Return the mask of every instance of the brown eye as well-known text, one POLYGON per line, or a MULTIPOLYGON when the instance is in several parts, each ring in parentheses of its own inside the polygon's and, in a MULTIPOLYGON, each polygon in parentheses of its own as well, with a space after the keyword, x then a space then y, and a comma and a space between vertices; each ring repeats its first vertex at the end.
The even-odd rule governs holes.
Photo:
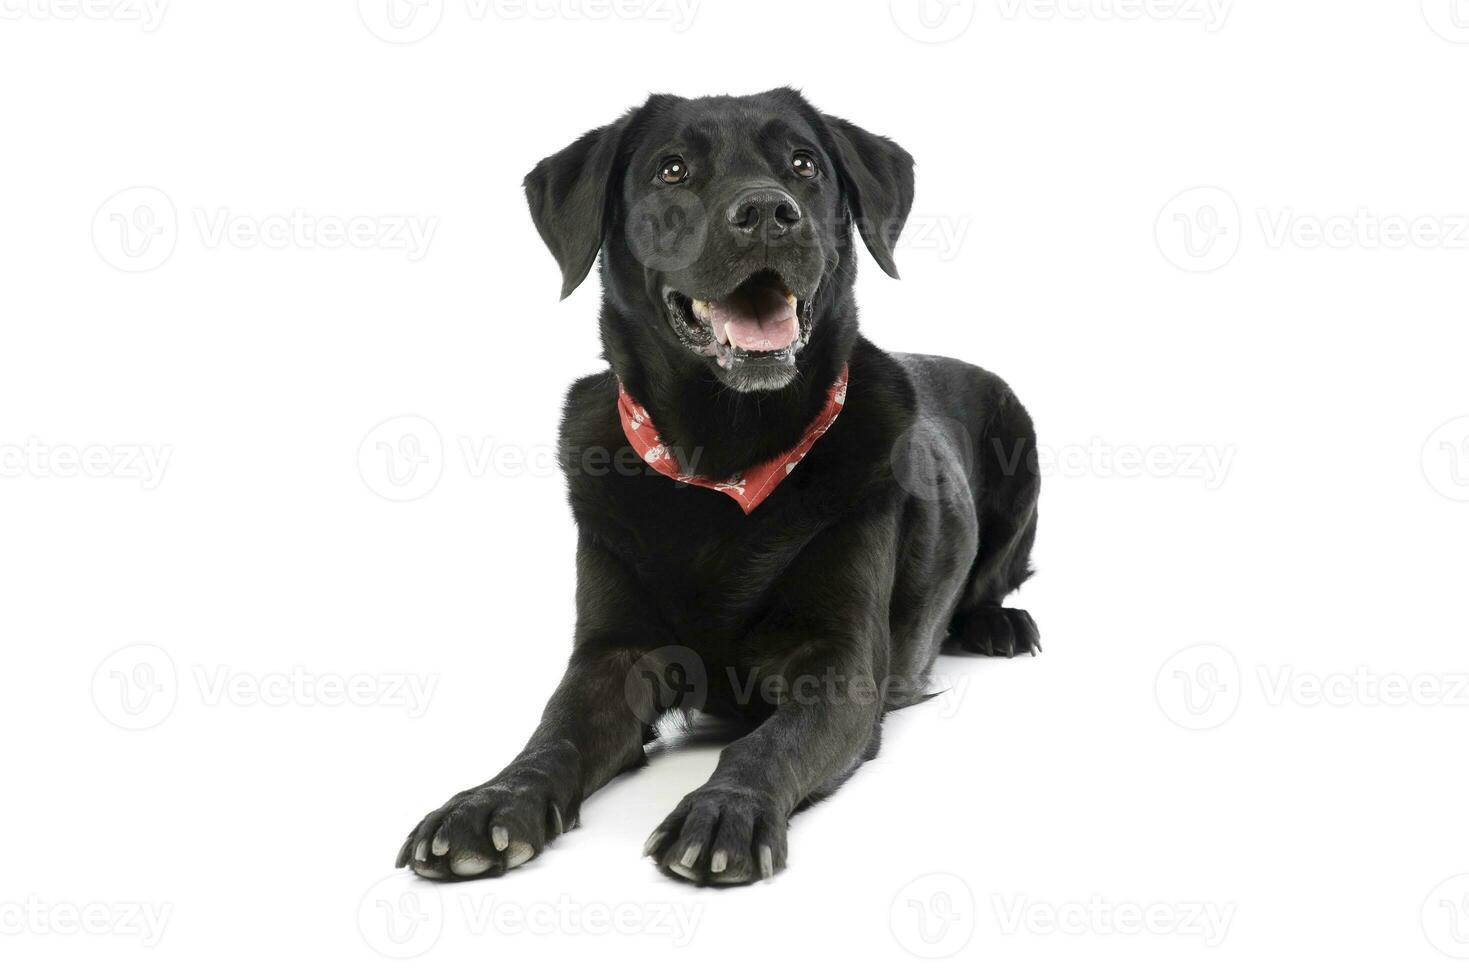
POLYGON ((797 175, 809 179, 817 176, 819 169, 813 154, 806 151, 798 151, 793 156, 791 163, 792 168, 797 175))
POLYGON ((670 157, 661 163, 659 173, 659 179, 666 184, 681 184, 687 177, 689 171, 686 163, 681 157, 670 157))

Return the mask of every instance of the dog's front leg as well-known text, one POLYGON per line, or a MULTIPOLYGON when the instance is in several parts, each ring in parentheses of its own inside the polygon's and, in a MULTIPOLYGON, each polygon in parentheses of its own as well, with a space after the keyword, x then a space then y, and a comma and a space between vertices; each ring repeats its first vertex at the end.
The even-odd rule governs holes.
POLYGON ((881 703, 869 673, 866 680, 841 679, 841 667, 831 677, 804 675, 793 678, 796 687, 807 687, 804 693, 794 694, 754 731, 723 749, 715 772, 702 787, 685 797, 650 837, 645 850, 667 872, 698 883, 741 884, 772 876, 786 866, 786 827, 791 814, 804 801, 835 786, 871 753, 880 729, 881 703))
POLYGON ((798 806, 827 794, 877 751, 890 650, 891 526, 867 526, 843 528, 803 554, 801 569, 781 580, 779 605, 749 641, 763 656, 779 656, 748 689, 748 696, 774 704, 774 711, 749 734, 725 747, 711 779, 684 799, 651 835, 644 851, 666 872, 697 883, 742 884, 772 876, 786 866, 786 824, 798 806))
POLYGON ((626 567, 583 536, 578 548, 577 638, 571 661, 527 745, 506 768, 489 781, 458 794, 422 819, 399 850, 398 863, 429 879, 459 879, 498 875, 534 857, 547 843, 578 822, 582 800, 619 773, 643 762, 647 720, 657 717, 654 691, 645 685, 627 683, 630 669, 643 654, 665 644, 626 567))

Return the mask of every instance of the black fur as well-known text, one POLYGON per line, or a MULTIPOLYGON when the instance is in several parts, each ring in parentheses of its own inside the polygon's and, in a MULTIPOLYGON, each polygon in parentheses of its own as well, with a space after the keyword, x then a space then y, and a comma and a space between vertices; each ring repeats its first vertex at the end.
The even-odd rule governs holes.
POLYGON ((707 783, 689 795, 655 831, 647 850, 663 870, 692 882, 737 884, 772 875, 786 864, 786 821, 798 808, 829 793, 878 750, 883 713, 921 699, 933 659, 950 632, 970 651, 1008 657, 1040 648, 1030 615, 999 603, 1028 577, 1039 484, 1031 419, 1002 380, 981 369, 950 359, 886 354, 859 336, 853 291, 858 236, 884 270, 896 276, 892 250, 913 199, 913 161, 897 144, 817 111, 790 89, 742 98, 683 99, 660 95, 538 164, 525 180, 533 218, 572 292, 601 254, 603 350, 612 370, 574 383, 567 397, 561 440, 571 506, 579 529, 576 633, 570 666, 525 750, 500 774, 427 815, 403 845, 398 862, 429 878, 462 878, 503 873, 576 824, 583 799, 617 773, 642 763, 652 724, 663 711, 695 708, 744 726, 707 783), (724 477, 791 447, 816 413, 843 364, 850 365, 850 392, 839 420, 767 500, 748 515, 725 495, 652 474, 627 445, 615 406, 620 379, 692 471, 724 477), (714 363, 696 323, 679 320, 679 297, 727 296, 755 273, 777 273, 799 299, 805 344, 785 354, 714 363), (767 217, 754 238, 735 221, 752 188, 783 205, 786 225, 767 217), (662 181, 659 168, 674 155, 687 167, 682 184, 662 181), (815 155, 816 177, 791 171, 796 150, 815 155))

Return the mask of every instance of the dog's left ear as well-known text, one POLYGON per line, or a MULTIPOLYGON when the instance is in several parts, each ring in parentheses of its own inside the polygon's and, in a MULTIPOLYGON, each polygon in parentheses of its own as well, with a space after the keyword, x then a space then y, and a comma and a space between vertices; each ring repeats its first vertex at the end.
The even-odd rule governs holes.
POLYGON ((824 115, 844 190, 854 220, 870 252, 879 265, 890 277, 898 278, 893 249, 908 217, 914 194, 914 161, 911 155, 894 141, 871 133, 843 119, 824 115))
POLYGON ((629 112, 613 123, 590 131, 562 150, 540 161, 523 181, 535 227, 561 268, 563 279, 561 299, 568 297, 587 276, 600 250, 605 232, 609 189, 622 136, 633 114, 629 112))

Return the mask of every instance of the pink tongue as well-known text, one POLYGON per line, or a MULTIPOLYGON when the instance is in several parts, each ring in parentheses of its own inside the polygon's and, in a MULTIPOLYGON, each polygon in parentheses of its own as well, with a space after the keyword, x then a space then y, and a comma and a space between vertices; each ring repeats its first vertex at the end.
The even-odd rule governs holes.
POLYGON ((746 289, 726 300, 710 302, 710 317, 717 333, 722 331, 731 345, 748 351, 765 352, 783 349, 795 342, 799 327, 799 320, 795 309, 788 303, 782 290, 763 286, 746 289))

